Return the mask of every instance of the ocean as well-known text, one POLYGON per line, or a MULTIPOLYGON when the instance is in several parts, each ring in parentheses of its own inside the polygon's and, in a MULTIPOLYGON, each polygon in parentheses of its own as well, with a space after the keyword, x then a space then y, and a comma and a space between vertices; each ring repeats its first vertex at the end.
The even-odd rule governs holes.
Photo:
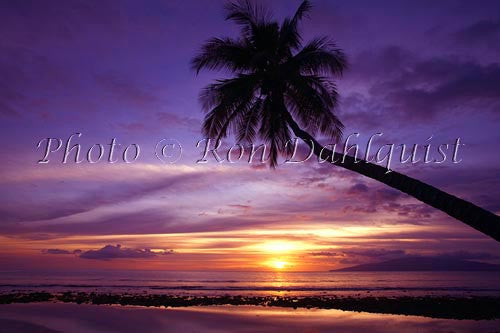
POLYGON ((262 272, 194 271, 184 271, 103 270, 99 271, 31 271, 0 271, 0 293, 35 291, 60 292, 69 291, 160 294, 183 295, 205 295, 209 296, 226 295, 274 295, 285 296, 289 295, 334 296, 413 296, 436 295, 471 296, 500 296, 500 272, 283 272, 262 272))

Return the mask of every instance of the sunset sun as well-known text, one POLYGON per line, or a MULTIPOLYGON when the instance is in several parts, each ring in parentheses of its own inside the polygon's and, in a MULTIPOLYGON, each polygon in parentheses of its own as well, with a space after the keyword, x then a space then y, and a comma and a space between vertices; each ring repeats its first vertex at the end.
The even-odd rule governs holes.
POLYGON ((259 251, 265 255, 269 257, 269 259, 266 263, 266 265, 274 270, 283 270, 294 266, 290 260, 298 250, 299 251, 306 249, 306 245, 301 243, 296 242, 292 242, 284 240, 267 242, 266 242, 259 245, 259 251))
POLYGON ((279 260, 275 261, 272 261, 271 264, 275 269, 281 270, 285 268, 289 264, 285 261, 279 260))

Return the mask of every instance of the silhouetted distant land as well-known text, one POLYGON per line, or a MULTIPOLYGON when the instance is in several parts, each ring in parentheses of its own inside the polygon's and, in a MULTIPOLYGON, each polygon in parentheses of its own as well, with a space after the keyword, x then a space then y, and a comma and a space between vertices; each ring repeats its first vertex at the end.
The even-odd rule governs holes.
POLYGON ((395 259, 376 263, 363 264, 330 271, 500 271, 500 265, 490 264, 466 260, 447 258, 425 257, 412 257, 408 258, 395 259))

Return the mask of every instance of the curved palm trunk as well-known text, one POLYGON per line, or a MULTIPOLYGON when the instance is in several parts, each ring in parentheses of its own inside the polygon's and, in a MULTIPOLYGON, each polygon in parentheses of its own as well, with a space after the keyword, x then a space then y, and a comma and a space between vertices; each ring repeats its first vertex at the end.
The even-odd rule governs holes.
POLYGON ((386 174, 386 169, 380 166, 363 160, 356 163, 354 158, 350 156, 337 153, 323 147, 308 133, 302 130, 289 114, 287 121, 296 136, 302 140, 311 147, 313 145, 314 154, 319 157, 321 152, 321 158, 332 161, 333 156, 333 164, 358 173, 381 182, 391 187, 407 194, 419 200, 424 203, 436 208, 476 229, 500 242, 500 217, 469 202, 449 194, 423 182, 394 171, 386 174))

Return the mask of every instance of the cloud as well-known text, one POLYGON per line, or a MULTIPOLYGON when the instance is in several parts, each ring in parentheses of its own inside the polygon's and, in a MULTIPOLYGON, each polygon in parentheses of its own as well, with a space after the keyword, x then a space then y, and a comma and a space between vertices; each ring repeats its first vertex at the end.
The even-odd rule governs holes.
POLYGON ((347 194, 351 194, 356 195, 363 193, 367 193, 369 190, 368 186, 363 183, 357 183, 349 188, 347 192, 347 194))
POLYGON ((464 167, 454 172, 448 167, 438 168, 429 173, 424 169, 413 169, 413 176, 437 187, 459 196, 493 212, 500 212, 500 201, 496 198, 500 197, 500 178, 496 175, 500 175, 500 168, 490 164, 482 166, 474 166, 464 167), (452 182, 448 177, 453 173, 452 182), (474 184, 478 186, 470 186, 474 184))
MULTIPOLYGON (((197 184, 208 172, 198 170, 194 171, 170 168, 169 170, 152 165, 137 165, 132 166, 105 165, 101 168, 90 169, 92 168, 86 167, 63 170, 55 168, 42 172, 46 179, 21 182, 9 186, 12 193, 30 193, 34 195, 40 192, 40 199, 33 203, 29 210, 25 210, 25 202, 22 196, 7 196, 0 198, 2 205, 0 211, 3 222, 21 222, 62 218, 91 211, 100 207, 133 201, 154 193, 164 191, 175 187, 179 190, 197 184), (69 196, 65 195, 74 186, 80 186, 77 194, 69 196), (81 186, 81 178, 85 180, 88 176, 90 180, 85 181, 85 186, 81 186), (54 181, 49 177, 59 178, 59 181, 54 181), (47 188, 51 188, 50 195, 47 194, 47 188), (54 202, 60 203, 56 206, 54 202)), ((25 169, 24 178, 29 178, 32 171, 25 169)), ((9 226, 4 223, 0 228, 5 231, 9 226)), ((12 228, 17 229, 17 225, 13 224, 12 228)), ((39 175, 40 172, 33 171, 39 175)))
POLYGON ((45 249, 41 251, 43 254, 60 255, 67 255, 71 254, 78 255, 83 252, 79 249, 76 249, 72 251, 62 249, 52 248, 50 249, 45 249))
POLYGON ((201 120, 197 119, 193 117, 179 115, 171 112, 156 112, 156 120, 163 125, 175 127, 181 127, 198 131, 201 125, 201 120))
POLYGON ((386 249, 368 248, 369 249, 355 250, 350 250, 343 253, 348 256, 359 256, 373 258, 384 258, 384 260, 388 258, 398 258, 403 257, 407 255, 405 251, 400 249, 390 250, 386 249))
POLYGON ((71 254, 73 253, 67 250, 59 249, 46 249, 41 251, 43 252, 42 253, 47 254, 60 255, 64 255, 71 254))
POLYGON ((445 59, 429 59, 414 64, 401 78, 373 88, 375 94, 380 93, 384 90, 390 92, 386 95, 386 99, 392 106, 401 110, 410 118, 425 118, 452 109, 463 111, 464 107, 482 106, 483 111, 499 111, 500 97, 496 88, 500 85, 500 64, 496 63, 487 65, 483 65, 471 61, 467 62, 445 59))
POLYGON ((452 34, 452 38, 458 43, 463 44, 470 47, 472 43, 473 44, 486 44, 489 46, 497 46, 500 42, 500 20, 490 20, 486 19, 484 20, 480 20, 457 31, 452 34))
POLYGON ((319 252, 314 252, 308 253, 312 256, 317 257, 335 257, 343 254, 341 253, 336 252, 322 251, 317 251, 319 252))
POLYGON ((354 59, 352 66, 352 74, 347 74, 347 88, 343 96, 340 116, 346 125, 355 124, 357 129, 387 127, 388 123, 397 124, 398 128, 403 124, 416 120, 421 121, 449 112, 468 113, 472 109, 477 113, 495 114, 500 112, 500 96, 497 91, 500 84, 500 62, 483 63, 476 59, 466 58, 462 56, 437 56, 427 57, 396 46, 388 46, 373 50, 361 52, 354 59))
POLYGON ((322 251, 310 252, 309 255, 316 257, 333 257, 340 258, 343 263, 346 260, 353 261, 357 260, 359 261, 358 257, 369 258, 376 258, 385 260, 388 259, 400 258, 407 255, 406 251, 398 249, 390 249, 364 248, 359 249, 338 250, 332 251, 322 251))
POLYGON ((29 112, 40 112, 40 108, 44 108, 44 97, 34 98, 29 96, 29 91, 37 91, 42 97, 49 87, 56 89, 68 83, 67 75, 64 73, 45 56, 30 52, 29 49, 15 46, 9 47, 4 45, 0 45, 0 116, 20 116, 24 113, 29 112), (40 82, 40 77, 44 77, 44 83, 40 82))
POLYGON ((425 257, 440 259, 469 260, 477 260, 494 261, 500 258, 500 256, 492 252, 483 252, 485 251, 472 252, 460 250, 461 251, 430 251, 426 248, 416 248, 409 251, 401 249, 377 248, 369 246, 343 250, 337 249, 331 251, 327 250, 308 253, 313 257, 326 257, 330 260, 336 261, 340 264, 347 264, 351 265, 356 264, 381 262, 387 260, 408 258, 425 257))
POLYGON ((343 208, 343 212, 351 212, 364 214, 369 213, 384 212, 396 214, 401 217, 406 217, 412 219, 414 224, 421 224, 420 220, 430 218, 435 209, 420 203, 406 202, 409 197, 405 194, 399 191, 389 188, 376 185, 368 186, 363 182, 357 182, 346 190, 346 196, 356 198, 356 200, 350 200, 343 208))
POLYGON ((104 260, 121 259, 126 258, 130 259, 151 258, 156 257, 159 255, 163 255, 172 254, 174 250, 166 250, 160 253, 154 252, 150 249, 137 249, 123 248, 119 243, 115 246, 111 245, 107 245, 100 249, 96 250, 91 250, 80 253, 80 258, 89 259, 104 260))
POLYGON ((161 98, 151 93, 148 87, 139 86, 136 82, 116 73, 108 73, 104 74, 98 74, 94 76, 96 83, 104 89, 114 101, 125 103, 127 105, 131 105, 138 108, 145 108, 154 109, 158 108, 162 102, 161 98))
POLYGON ((176 217, 171 215, 163 209, 152 209, 148 210, 141 210, 131 213, 123 213, 117 212, 113 216, 95 217, 90 221, 84 220, 78 222, 68 223, 66 220, 59 223, 40 224, 32 227, 29 222, 21 224, 10 224, 2 225, 1 231, 5 234, 24 234, 26 236, 38 238, 40 234, 65 235, 73 234, 84 235, 101 235, 124 234, 141 234, 160 233, 174 230, 178 224, 181 228, 184 223, 178 221, 176 217))
POLYGON ((448 252, 440 253, 436 256, 443 258, 459 259, 464 260, 483 260, 496 259, 500 258, 500 256, 492 254, 493 253, 483 252, 479 252, 459 251, 456 251, 452 252, 448 252))
POLYGON ((396 259, 412 256, 415 256, 408 254, 405 250, 399 249, 392 249, 368 247, 363 247, 359 248, 342 250, 340 249, 311 252, 308 254, 313 257, 321 257, 330 258, 327 260, 332 260, 344 265, 351 265, 363 263, 385 261, 385 260, 396 259))

